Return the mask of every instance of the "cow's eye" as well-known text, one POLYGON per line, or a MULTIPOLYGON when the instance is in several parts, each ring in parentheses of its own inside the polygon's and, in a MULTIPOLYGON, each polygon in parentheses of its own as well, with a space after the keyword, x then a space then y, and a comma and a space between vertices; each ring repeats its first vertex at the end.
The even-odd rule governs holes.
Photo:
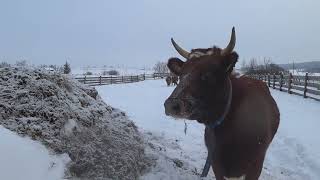
POLYGON ((208 82, 210 78, 210 74, 209 73, 205 73, 201 75, 201 81, 207 82, 207 80, 208 82))
POLYGON ((214 78, 211 73, 206 73, 202 74, 200 78, 203 83, 208 83, 206 84, 213 83, 214 82, 214 78))
POLYGON ((207 74, 203 74, 202 76, 201 74, 201 81, 205 81, 203 82, 208 81, 209 78, 207 74))

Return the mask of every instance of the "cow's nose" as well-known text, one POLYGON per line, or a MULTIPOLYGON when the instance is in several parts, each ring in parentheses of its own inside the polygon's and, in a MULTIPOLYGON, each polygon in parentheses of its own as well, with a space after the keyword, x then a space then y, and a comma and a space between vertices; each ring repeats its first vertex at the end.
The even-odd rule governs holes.
POLYGON ((167 99, 165 102, 164 107, 165 105, 165 111, 166 115, 176 115, 180 113, 181 109, 181 107, 179 101, 175 99, 167 99))

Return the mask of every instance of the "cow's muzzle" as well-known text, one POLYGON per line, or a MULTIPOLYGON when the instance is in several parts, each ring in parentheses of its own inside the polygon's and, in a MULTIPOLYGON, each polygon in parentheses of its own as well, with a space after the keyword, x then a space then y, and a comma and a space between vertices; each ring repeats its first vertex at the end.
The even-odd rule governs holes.
POLYGON ((180 118, 188 118, 190 115, 192 111, 192 103, 187 100, 183 100, 176 98, 169 98, 165 101, 164 105, 165 109, 165 113, 166 115, 175 117, 180 118))

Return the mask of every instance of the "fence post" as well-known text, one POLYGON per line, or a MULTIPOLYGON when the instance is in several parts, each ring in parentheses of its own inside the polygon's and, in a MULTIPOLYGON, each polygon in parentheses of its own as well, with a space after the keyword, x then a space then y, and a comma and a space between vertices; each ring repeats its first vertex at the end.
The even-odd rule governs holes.
POLYGON ((308 77, 308 73, 306 73, 305 76, 304 90, 304 98, 307 98, 307 93, 306 95, 307 91, 308 77))
POLYGON ((268 81, 267 74, 265 74, 265 81, 267 84, 268 81))
POLYGON ((113 84, 113 76, 111 74, 110 84, 113 84))
POLYGON ((291 91, 292 87, 292 77, 293 79, 292 73, 289 73, 288 82, 288 93, 291 94, 293 93, 291 91))
POLYGON ((125 77, 121 76, 122 83, 124 83, 124 78, 125 77))
POLYGON ((84 84, 86 84, 86 76, 84 76, 84 84))
POLYGON ((275 89, 275 83, 276 79, 275 81, 276 77, 274 72, 273 77, 273 89, 275 89))
POLYGON ((270 76, 270 74, 267 75, 268 81, 268 87, 271 87, 270 76))
POLYGON ((133 82, 133 78, 134 77, 130 76, 130 82, 133 82))
POLYGON ((102 77, 100 75, 99 79, 99 83, 101 86, 102 82, 102 77))
POLYGON ((281 73, 280 76, 280 83, 279 81, 280 85, 280 91, 282 91, 283 81, 283 73, 281 73))
POLYGON ((143 80, 146 80, 145 73, 143 75, 143 80))

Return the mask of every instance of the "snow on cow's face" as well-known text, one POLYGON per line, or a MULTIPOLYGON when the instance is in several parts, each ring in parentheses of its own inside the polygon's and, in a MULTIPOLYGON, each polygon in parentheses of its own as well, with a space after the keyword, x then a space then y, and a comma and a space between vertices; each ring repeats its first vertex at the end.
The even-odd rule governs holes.
POLYGON ((171 72, 179 76, 180 80, 179 84, 174 90, 170 96, 165 102, 165 111, 167 115, 179 118, 183 118, 193 120, 197 120, 200 122, 207 122, 213 119, 217 119, 223 110, 228 93, 227 92, 227 78, 230 74, 238 58, 236 51, 226 55, 221 55, 221 49, 214 47, 207 49, 196 49, 192 50, 186 62, 184 62, 178 58, 171 58, 168 62, 168 66, 171 72))

